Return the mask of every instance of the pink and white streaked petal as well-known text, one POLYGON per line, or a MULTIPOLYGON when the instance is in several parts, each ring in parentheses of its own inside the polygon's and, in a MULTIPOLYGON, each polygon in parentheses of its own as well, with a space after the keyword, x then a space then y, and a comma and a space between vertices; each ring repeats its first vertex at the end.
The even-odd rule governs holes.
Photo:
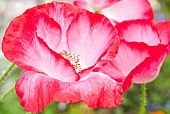
POLYGON ((88 78, 85 80, 80 81, 71 83, 65 82, 63 82, 47 76, 43 74, 34 72, 32 71, 25 71, 20 79, 19 78, 16 84, 16 92, 18 96, 19 96, 21 100, 21 104, 24 108, 25 111, 34 112, 39 112, 43 110, 48 104, 54 101, 57 101, 67 103, 73 103, 82 101, 86 103, 89 106, 93 108, 98 108, 102 107, 106 108, 118 106, 123 102, 122 97, 121 98, 122 92, 121 85, 119 84, 115 81, 109 78, 108 76, 101 73, 93 73, 89 74, 88 78))
POLYGON ((150 46, 155 46, 159 44, 160 44, 161 41, 159 37, 157 28, 150 22, 152 21, 146 20, 133 20, 131 21, 126 21, 121 23, 117 25, 116 24, 116 29, 117 27, 118 31, 120 38, 126 40, 128 42, 141 42, 145 43, 150 46))
POLYGON ((84 10, 77 7, 72 6, 71 4, 59 2, 52 2, 52 3, 41 5, 35 7, 31 9, 30 10, 30 11, 35 13, 42 12, 46 13, 49 17, 54 19, 54 21, 55 21, 60 25, 62 30, 61 29, 62 33, 61 40, 58 46, 55 50, 57 52, 62 52, 63 50, 68 51, 67 41, 66 32, 70 24, 74 19, 76 15, 80 12, 83 12, 84 10))
MULTIPOLYGON (((73 82, 79 80, 79 76, 76 73, 74 68, 70 63, 69 61, 65 59, 59 54, 49 49, 45 43, 40 39, 37 39, 37 41, 33 42, 38 45, 34 46, 33 45, 34 49, 31 51, 34 52, 36 53, 28 53, 30 52, 28 49, 26 53, 27 54, 29 55, 25 55, 26 59, 28 63, 34 63, 34 65, 38 65, 35 67, 40 69, 38 71, 46 74, 49 75, 49 76, 65 82, 73 82), (37 47, 37 48, 34 47, 38 46, 37 47)), ((35 41, 36 39, 36 38, 34 39, 35 41)))
MULTIPOLYGON (((37 23, 40 20, 37 20, 36 16, 29 16, 29 14, 27 15, 23 15, 16 18, 10 23, 10 25, 6 31, 3 39, 2 46, 2 50, 4 53, 5 57, 19 66, 24 69, 28 68, 29 69, 35 70, 36 68, 38 71, 39 67, 36 63, 37 63, 36 61, 40 58, 35 58, 40 56, 40 53, 37 53, 36 49, 41 47, 42 48, 43 48, 43 44, 40 44, 38 40, 37 39, 37 30, 40 25, 36 27, 37 23)), ((57 25, 56 28, 51 30, 56 30, 56 32, 60 31, 60 29, 59 27, 57 31, 57 25)), ((44 19, 43 15, 41 14, 39 15, 37 15, 43 19, 44 19)), ((52 25, 49 23, 51 22, 49 19, 48 24, 48 25, 52 25)), ((44 41, 49 38, 44 37, 44 41)), ((42 20, 42 24, 44 24, 47 22, 43 22, 42 20)), ((58 44, 57 39, 56 40, 56 44, 58 44)), ((60 38, 59 36, 58 40, 60 38)), ((51 47, 53 46, 48 46, 51 47)), ((46 34, 45 32, 44 34, 46 34)), ((41 53, 43 53, 42 51, 41 53)), ((54 39, 55 41, 55 38, 54 39)))
POLYGON ((86 0, 88 4, 89 3, 90 4, 97 9, 102 10, 102 9, 110 6, 119 1, 121 0, 86 0))
POLYGON ((131 20, 142 19, 146 19, 153 20, 153 12, 151 6, 147 0, 121 0, 117 2, 110 7, 103 9, 101 13, 105 15, 107 17, 114 20, 119 23, 126 20, 131 20))
POLYGON ((167 28, 170 28, 170 21, 163 21, 165 22, 160 22, 156 23, 156 26, 158 30, 160 37, 161 41, 161 45, 162 44, 168 45, 166 44, 170 43, 170 30, 167 28))
POLYGON ((108 19, 102 15, 98 14, 94 14, 90 12, 85 12, 78 14, 74 21, 71 24, 69 28, 67 33, 68 41, 69 52, 72 54, 79 55, 80 61, 81 66, 82 70, 92 66, 101 58, 103 54, 107 52, 108 48, 113 44, 114 44, 115 40, 117 40, 117 31, 108 19))
POLYGON ((158 28, 159 36, 160 34, 161 44, 163 44, 167 45, 167 53, 169 53, 170 55, 170 30, 166 28, 170 28, 170 21, 163 21, 165 22, 160 22, 156 23, 156 27, 158 28))
MULTIPOLYGON (((106 53, 107 54, 104 54, 102 58, 101 58, 99 62, 93 66, 92 66, 90 70, 97 72, 96 71, 98 72, 101 66, 102 67, 106 65, 106 64, 109 65, 109 62, 115 59, 115 58, 118 53, 120 42, 120 40, 118 36, 114 38, 116 39, 115 40, 114 44, 110 46, 106 53)), ((113 75, 114 73, 114 76, 118 77, 116 76, 118 73, 119 72, 115 72, 111 74, 113 75)), ((106 70, 111 70, 112 71, 112 69, 108 69, 106 70)), ((117 81, 118 81, 120 80, 114 79, 117 81)), ((82 75, 82 73, 79 74, 82 75)))
POLYGON ((39 19, 37 20, 37 24, 35 25, 37 29, 36 31, 37 35, 38 36, 43 39, 52 50, 56 49, 57 48, 59 43, 60 43, 61 37, 61 29, 60 25, 51 18, 50 19, 47 15, 43 15, 40 19, 40 16, 38 16, 39 19))
POLYGON ((113 45, 110 46, 107 51, 105 55, 102 57, 100 62, 104 63, 112 60, 115 58, 118 52, 120 43, 120 39, 118 35, 117 37, 116 35, 115 40, 113 44, 113 45))
POLYGON ((2 49, 5 53, 7 50, 7 54, 6 52, 5 55, 10 54, 11 50, 12 51, 14 50, 11 48, 15 48, 14 52, 18 50, 16 48, 21 45, 30 47, 29 44, 30 43, 31 43, 33 38, 37 35, 43 39, 51 49, 53 49, 57 47, 60 41, 61 37, 61 28, 53 19, 48 17, 46 14, 42 13, 34 14, 28 10, 24 13, 24 14, 14 19, 10 24, 8 28, 5 33, 3 40, 2 47, 2 49), (23 43, 25 42, 26 44, 23 43), (42 29, 43 28, 45 29, 42 29), (11 46, 12 45, 14 46, 11 46))
POLYGON ((132 78, 133 83, 138 83, 138 84, 151 82, 152 81, 157 78, 158 74, 159 76, 160 69, 163 63, 163 62, 167 56, 166 48, 168 48, 164 45, 159 45, 156 50, 152 50, 157 52, 154 53, 156 54, 152 56, 145 59, 145 61, 144 61, 135 68, 129 75, 133 75, 133 80, 132 78))
POLYGON ((59 23, 62 29, 62 37, 59 45, 56 50, 58 52, 62 52, 63 50, 68 51, 67 41, 66 32, 70 24, 78 13, 82 11, 83 11, 83 10, 76 7, 69 5, 71 4, 66 4, 53 2, 51 7, 48 8, 49 12, 49 16, 54 18, 55 21, 59 23))
POLYGON ((10 25, 5 34, 2 45, 2 49, 6 58, 20 67, 24 69, 31 70, 39 72, 42 72, 60 80, 65 81, 70 81, 70 82, 78 80, 79 78, 75 72, 74 68, 72 66, 68 60, 66 60, 60 55, 51 50, 45 42, 46 40, 51 47, 56 46, 51 43, 49 36, 53 36, 53 34, 49 35, 48 34, 52 33, 56 34, 56 38, 52 39, 56 41, 56 44, 58 44, 57 41, 60 42, 57 39, 58 34, 60 30, 60 27, 49 18, 47 17, 44 18, 42 14, 39 15, 40 18, 41 16, 40 20, 35 20, 38 18, 34 18, 34 16, 27 15, 23 15, 19 17, 12 21, 10 25), (54 27, 51 27, 51 30, 41 31, 43 30, 37 30, 39 29, 43 26, 47 26, 48 27, 52 26, 50 22, 52 22, 52 23, 54 27), (43 36, 43 39, 38 37, 37 34, 41 35, 44 34, 47 36, 43 36), (63 68, 64 69, 68 70, 63 72, 63 68), (23 24, 19 24, 19 23, 23 21, 23 24), (28 21, 28 20, 32 20, 33 21, 28 21), (56 33, 53 32, 56 31, 56 33))
POLYGON ((81 8, 88 9, 89 10, 90 8, 88 5, 86 1, 87 0, 73 0, 73 4, 76 6, 77 6, 81 8), (88 8, 88 7, 89 7, 89 8, 88 8))
MULTIPOLYGON (((106 65, 100 67, 98 70, 108 75, 113 79, 117 81, 122 82, 135 67, 145 60, 145 58, 150 56, 149 49, 149 48, 146 44, 142 43, 138 43, 132 42, 130 43, 123 40, 121 40, 118 53, 114 59, 106 64, 106 65)), ((95 71, 97 70, 96 68, 95 71)), ((98 67, 97 65, 96 67, 98 67)))

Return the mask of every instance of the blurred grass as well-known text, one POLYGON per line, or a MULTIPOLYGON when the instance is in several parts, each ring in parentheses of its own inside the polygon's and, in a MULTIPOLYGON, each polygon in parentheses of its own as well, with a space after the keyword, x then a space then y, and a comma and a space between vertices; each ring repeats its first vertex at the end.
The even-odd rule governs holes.
POLYGON ((170 0, 157 0, 160 2, 162 11, 165 15, 165 16, 168 20, 170 17, 170 0))

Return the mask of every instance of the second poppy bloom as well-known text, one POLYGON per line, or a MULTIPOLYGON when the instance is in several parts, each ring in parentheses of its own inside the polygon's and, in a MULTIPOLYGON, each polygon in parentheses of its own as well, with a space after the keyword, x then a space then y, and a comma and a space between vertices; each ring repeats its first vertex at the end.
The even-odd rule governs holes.
POLYGON ((100 13, 104 15, 109 18, 112 22, 112 24, 116 25, 118 23, 128 20, 144 19, 153 20, 153 12, 150 3, 149 4, 148 0, 70 0, 68 1, 72 1, 74 5, 78 6, 85 9, 89 10, 96 13, 100 13))

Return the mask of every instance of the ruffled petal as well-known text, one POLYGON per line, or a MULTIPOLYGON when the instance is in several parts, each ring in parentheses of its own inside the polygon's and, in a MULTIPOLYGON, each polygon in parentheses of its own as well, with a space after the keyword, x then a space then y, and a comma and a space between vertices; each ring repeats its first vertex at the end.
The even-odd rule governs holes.
POLYGON ((100 63, 101 61, 103 65, 104 64, 108 62, 109 61, 113 60, 116 56, 118 52, 120 43, 120 39, 118 35, 117 37, 116 35, 114 43, 109 47, 105 55, 101 58, 100 63))
POLYGON ((60 40, 58 47, 54 50, 57 52, 62 52, 64 50, 68 50, 67 41, 66 32, 70 24, 78 13, 81 12, 85 11, 84 10, 73 6, 73 5, 66 3, 52 1, 54 2, 51 3, 40 5, 37 6, 28 10, 27 11, 35 13, 41 13, 39 12, 43 13, 42 12, 48 15, 49 17, 54 19, 54 21, 56 21, 61 27, 62 31, 61 42, 60 40))
POLYGON ((71 24, 69 28, 67 33, 69 50, 71 51, 68 51, 72 54, 79 55, 80 63, 82 69, 85 69, 89 67, 94 65, 107 50, 115 41, 116 38, 117 40, 117 31, 110 22, 107 18, 102 15, 98 14, 94 14, 89 12, 85 12, 83 13, 79 13, 75 19, 71 24))
POLYGON ((113 79, 117 81, 122 82, 135 67, 145 60, 145 58, 149 57, 150 55, 150 47, 143 43, 130 42, 132 43, 127 42, 123 40, 121 40, 118 53, 115 58, 106 64, 107 65, 101 66, 97 66, 97 64, 95 69, 94 67, 94 71, 99 71, 104 73, 108 75, 113 79))
POLYGON ((80 7, 81 8, 88 9, 89 11, 90 8, 87 3, 86 0, 72 0, 74 5, 80 7))
MULTIPOLYGON (((37 15, 38 20, 37 21, 37 25, 35 25, 37 29, 36 31, 37 35, 38 36, 43 39, 52 50, 56 49, 57 48, 59 43, 60 43, 61 37, 61 29, 60 25, 51 18, 50 18, 46 15, 42 16, 44 17, 38 16, 37 15)), ((30 16, 32 15, 27 14, 28 17, 28 15, 30 16)), ((34 18, 36 18, 35 16, 34 18)))
POLYGON ((104 8, 108 7, 121 0, 85 0, 96 9, 101 10, 104 8))
POLYGON ((154 27, 150 21, 146 20, 132 20, 134 21, 129 21, 123 22, 117 25, 116 27, 118 30, 118 31, 120 38, 126 40, 128 42, 143 42, 149 45, 150 46, 152 46, 160 44, 160 40, 158 35, 158 31, 156 27, 154 27))
POLYGON ((73 81, 78 80, 79 76, 77 76, 74 69, 68 60, 66 60, 60 55, 51 50, 47 45, 48 43, 52 47, 54 46, 51 42, 49 37, 51 36, 55 38, 55 33, 57 38, 57 36, 60 30, 60 28, 57 29, 58 25, 58 24, 54 23, 54 21, 46 16, 44 18, 44 14, 36 15, 40 18, 35 18, 35 16, 30 16, 29 14, 27 15, 23 15, 13 20, 9 26, 5 34, 2 45, 2 49, 5 56, 9 61, 13 62, 20 67, 24 69, 38 71, 38 72, 42 72, 63 81, 73 81), (44 26, 49 27, 52 29, 50 30, 38 30, 43 28, 41 27, 44 26), (36 35, 41 35, 44 34, 43 39, 40 38, 36 35), (67 69, 67 71, 64 71, 64 75, 63 73, 63 69, 67 69), (44 42, 45 40, 47 44, 44 42), (61 77, 61 73, 63 74, 61 77), (51 25, 54 24, 53 26, 51 25))
POLYGON ((47 7, 48 11, 48 15, 53 18, 54 18, 55 21, 59 23, 62 29, 62 37, 59 45, 56 49, 57 52, 62 52, 64 50, 68 51, 66 50, 68 50, 67 41, 66 33, 68 28, 70 24, 78 13, 81 12, 85 11, 81 9, 73 6, 69 4, 63 3, 53 2, 48 6, 47 7))
POLYGON ((165 22, 160 22, 156 23, 156 26, 158 30, 160 37, 161 41, 161 45, 162 44, 168 45, 166 44, 170 43, 170 30, 166 28, 170 28, 170 21, 163 21, 165 22))
POLYGON ((155 53, 156 54, 152 56, 145 59, 145 61, 144 61, 135 68, 129 75, 133 75, 133 80, 131 80, 135 83, 141 84, 142 83, 147 83, 152 81, 157 78, 158 74, 159 76, 160 69, 162 65, 163 62, 167 56, 166 47, 165 45, 160 45, 158 46, 157 46, 155 50, 153 50, 155 53))
POLYGON ((144 19, 154 20, 153 19, 153 12, 151 7, 148 1, 146 0, 121 0, 116 3, 112 5, 112 6, 102 10, 102 14, 103 14, 109 18, 115 20, 115 21, 120 23, 121 22, 127 20, 144 19))
POLYGON ((97 108, 104 107, 106 108, 118 106, 123 102, 122 97, 121 98, 122 92, 121 85, 116 82, 105 75, 101 73, 93 73, 89 75, 88 74, 88 78, 81 81, 70 83, 66 82, 62 82, 55 79, 47 76, 43 74, 34 72, 32 71, 25 71, 20 79, 17 81, 16 86, 16 92, 18 96, 19 96, 21 100, 21 104, 24 108, 26 111, 33 112, 39 112, 43 110, 48 104, 54 101, 58 101, 66 103, 73 103, 81 101, 83 101, 89 106, 93 108, 97 108))
POLYGON ((99 11, 99 12, 104 8, 108 7, 121 0, 71 0, 75 6, 77 6, 88 10, 94 12, 95 11, 99 11))
MULTIPOLYGON (((27 11, 22 15, 14 19, 10 24, 5 33, 3 40, 2 47, 5 52, 8 50, 14 51, 11 49, 16 47, 14 46, 17 45, 17 42, 20 43, 29 42, 31 43, 31 41, 36 35, 42 38, 47 44, 51 49, 53 49, 57 47, 60 41, 61 37, 61 28, 53 19, 48 17, 46 14, 42 13, 34 14, 33 12, 29 12, 27 11)), ((30 46, 28 45, 27 45, 28 47, 30 46)))
POLYGON ((122 88, 123 93, 125 93, 130 87, 132 83, 133 75, 128 75, 123 81, 121 86, 122 88))

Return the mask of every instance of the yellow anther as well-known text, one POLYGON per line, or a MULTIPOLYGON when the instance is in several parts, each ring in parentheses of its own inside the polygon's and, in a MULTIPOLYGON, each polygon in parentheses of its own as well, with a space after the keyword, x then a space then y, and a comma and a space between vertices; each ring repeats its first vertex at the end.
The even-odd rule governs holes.
POLYGON ((64 49, 63 52, 58 53, 63 56, 65 59, 69 60, 71 64, 72 64, 76 71, 76 72, 80 72, 81 71, 81 67, 80 62, 79 55, 75 55, 74 53, 74 56, 73 56, 66 51, 64 49))

